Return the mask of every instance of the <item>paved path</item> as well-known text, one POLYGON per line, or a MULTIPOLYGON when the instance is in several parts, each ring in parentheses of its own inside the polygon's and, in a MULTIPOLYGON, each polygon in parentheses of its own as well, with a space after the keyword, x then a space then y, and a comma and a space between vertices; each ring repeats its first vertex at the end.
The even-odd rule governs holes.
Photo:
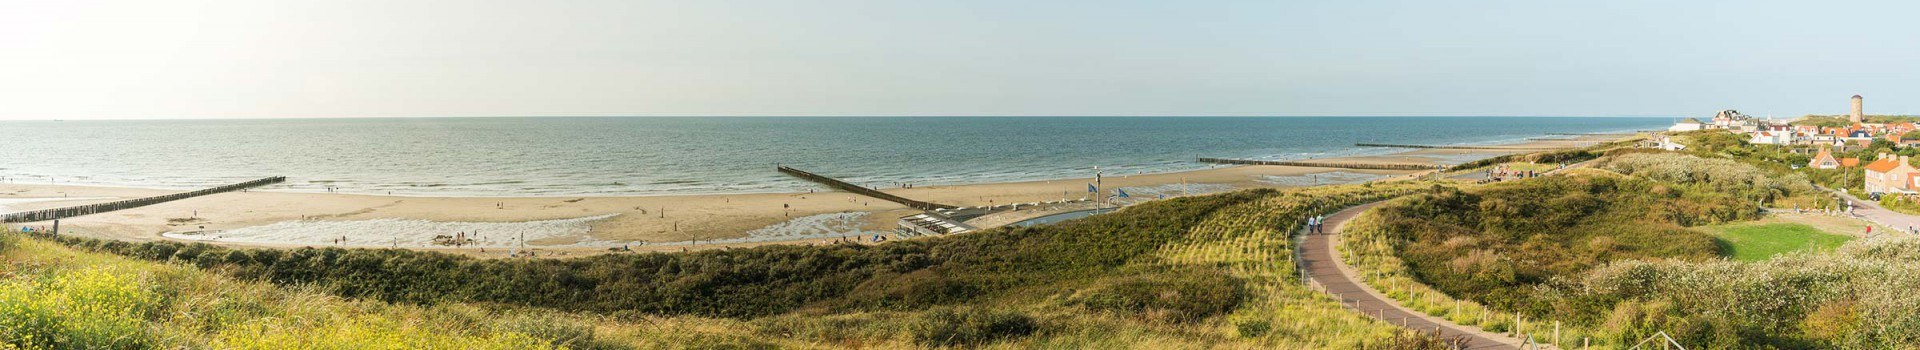
POLYGON ((1308 234, 1302 247, 1302 266, 1309 274, 1312 280, 1340 299, 1342 303, 1364 314, 1390 322, 1411 330, 1430 333, 1438 327, 1443 338, 1462 336, 1467 340, 1465 349, 1519 349, 1520 340, 1502 335, 1485 332, 1476 327, 1465 326, 1402 307, 1396 302, 1365 285, 1355 277, 1359 274, 1345 263, 1336 258, 1340 231, 1347 221, 1382 202, 1373 202, 1340 211, 1327 217, 1325 234, 1308 234))
POLYGON ((1910 228, 1920 228, 1920 216, 1906 214, 1883 208, 1876 202, 1859 199, 1849 194, 1833 190, 1834 194, 1839 195, 1854 206, 1852 213, 1862 219, 1887 228, 1898 230, 1906 230, 1910 228))

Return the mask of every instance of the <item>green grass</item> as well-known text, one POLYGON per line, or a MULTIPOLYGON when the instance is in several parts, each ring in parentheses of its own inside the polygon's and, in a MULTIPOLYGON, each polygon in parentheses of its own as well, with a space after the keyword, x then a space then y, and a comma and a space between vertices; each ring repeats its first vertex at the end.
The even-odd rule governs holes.
POLYGON ((1784 253, 1804 251, 1823 252, 1830 251, 1853 239, 1853 237, 1827 233, 1808 225, 1792 223, 1771 223, 1767 224, 1740 224, 1702 227, 1730 246, 1730 257, 1739 261, 1763 261, 1784 253))

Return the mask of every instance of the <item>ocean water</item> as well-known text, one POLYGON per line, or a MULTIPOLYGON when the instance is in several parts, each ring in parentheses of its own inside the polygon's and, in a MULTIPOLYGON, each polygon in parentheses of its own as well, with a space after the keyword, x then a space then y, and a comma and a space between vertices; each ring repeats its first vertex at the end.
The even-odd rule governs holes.
POLYGON ((1511 142, 1551 134, 1663 129, 1670 118, 1461 117, 801 117, 755 118, 437 118, 129 121, 0 121, 0 174, 7 182, 111 185, 164 188, 196 188, 276 175, 289 176, 289 182, 268 190, 323 191, 327 185, 349 193, 450 196, 652 195, 805 191, 819 186, 774 172, 775 163, 882 187, 901 182, 931 185, 1090 177, 1096 165, 1110 175, 1187 170, 1209 167, 1193 161, 1197 156, 1283 160, 1392 153, 1405 150, 1353 147, 1354 143, 1472 144, 1511 142))

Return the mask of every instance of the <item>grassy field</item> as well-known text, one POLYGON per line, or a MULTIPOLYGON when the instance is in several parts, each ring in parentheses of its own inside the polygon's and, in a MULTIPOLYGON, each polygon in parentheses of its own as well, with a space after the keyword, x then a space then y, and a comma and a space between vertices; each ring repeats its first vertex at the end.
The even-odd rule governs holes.
POLYGON ((1806 224, 1787 222, 1754 222, 1701 227, 1700 229, 1713 233, 1717 238, 1726 243, 1730 249, 1730 258, 1741 261, 1760 261, 1769 259, 1775 256, 1792 252, 1825 252, 1830 251, 1852 240, 1853 236, 1830 233, 1806 224))

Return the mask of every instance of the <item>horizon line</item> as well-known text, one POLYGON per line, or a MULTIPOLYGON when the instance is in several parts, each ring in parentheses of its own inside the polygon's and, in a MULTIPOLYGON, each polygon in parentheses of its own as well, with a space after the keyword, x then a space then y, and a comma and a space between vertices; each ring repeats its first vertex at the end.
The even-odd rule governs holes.
POLYGON ((1684 115, 1490 115, 1440 114, 1436 115, 491 115, 469 116, 352 116, 330 117, 170 117, 148 118, 50 118, 0 119, 0 122, 29 121, 181 121, 204 120, 312 120, 335 119, 444 119, 519 118, 1433 118, 1456 117, 1517 118, 1684 118, 1684 115))

